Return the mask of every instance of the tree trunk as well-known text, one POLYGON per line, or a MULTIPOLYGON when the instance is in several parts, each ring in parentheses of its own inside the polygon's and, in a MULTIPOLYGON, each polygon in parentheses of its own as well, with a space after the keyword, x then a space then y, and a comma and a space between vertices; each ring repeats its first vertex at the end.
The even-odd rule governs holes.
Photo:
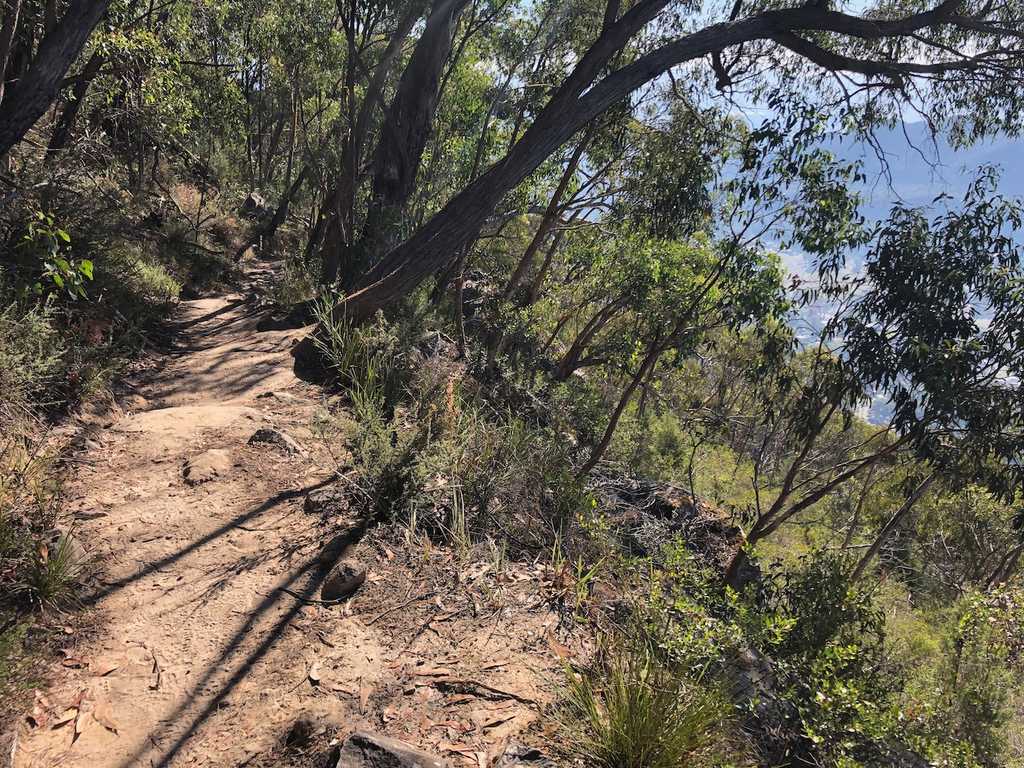
POLYGON ((558 219, 562 199, 576 173, 579 163, 594 132, 594 128, 592 124, 578 144, 568 162, 551 197, 535 234, 513 272, 503 292, 503 298, 508 300, 523 281, 530 269, 539 250, 558 219))
POLYGON ((566 381, 579 366, 579 363, 587 347, 593 340, 597 333, 607 325, 623 302, 618 300, 600 309, 586 324, 574 340, 557 365, 553 375, 554 381, 566 381))
POLYGON ((882 528, 875 540, 859 561, 850 578, 851 582, 859 581, 872 561, 893 532, 906 517, 916 503, 924 494, 937 477, 933 474, 923 480, 882 528))
POLYGON ((8 0, 8 6, 3 18, 3 22, 0 26, 0 103, 3 103, 6 78, 6 71, 9 60, 20 12, 21 0, 8 0))
POLYGON ((565 234, 565 229, 560 229, 555 235, 543 261, 540 268, 534 278, 529 287, 524 301, 526 306, 533 305, 538 301, 543 285, 552 263, 565 234))
MULTIPOLYGON (((646 0, 633 6, 594 42, 521 138, 512 145, 507 155, 459 193, 404 242, 391 250, 359 281, 357 289, 336 306, 333 312, 351 322, 360 323, 388 304, 400 300, 448 263, 451 255, 476 236, 501 199, 585 125, 644 84, 673 67, 741 43, 772 38, 779 30, 799 26, 825 30, 833 28, 833 13, 813 8, 770 10, 735 22, 716 24, 680 38, 638 58, 594 82, 600 72, 636 32, 656 17, 668 0, 646 0)), ((299 360, 316 356, 315 343, 308 337, 294 351, 299 360)), ((912 24, 926 24, 921 13, 912 24)))
POLYGON ((1024 540, 1002 557, 986 583, 986 589, 990 590, 1002 584, 1012 576, 1024 552, 1024 540))
MULTIPOLYGON (((371 121, 393 64, 422 10, 423 2, 417 2, 410 5, 406 13, 401 19, 373 73, 354 120, 353 128, 343 145, 339 168, 339 176, 332 191, 325 198, 315 239, 310 239, 310 256, 315 246, 320 246, 322 262, 320 283, 325 286, 332 286, 341 274, 343 257, 350 259, 353 240, 355 194, 360 182, 358 177, 363 155, 363 148, 371 125, 371 121)), ((346 269, 347 288, 359 276, 346 269)), ((355 53, 350 53, 351 62, 348 78, 354 77, 355 53)), ((354 83, 348 83, 349 92, 354 94, 354 83)), ((354 41, 350 39, 350 52, 354 47, 354 41)))
POLYGON ((451 52, 456 23, 470 0, 437 0, 428 16, 424 30, 401 77, 394 97, 381 126, 381 135, 374 155, 372 191, 360 246, 357 250, 354 271, 361 273, 366 265, 395 244, 401 229, 401 220, 405 205, 412 193, 424 150, 433 126, 444 67, 451 52))
POLYGON ((584 477, 596 466, 603 456, 609 445, 619 422, 635 391, 653 370, 662 352, 662 347, 656 339, 649 349, 648 353, 637 372, 632 378, 621 396, 602 437, 587 461, 577 473, 577 477, 584 477))
POLYGON ((89 87, 99 73, 105 59, 100 53, 96 52, 92 55, 79 75, 74 85, 71 98, 63 109, 54 129, 47 151, 48 156, 54 155, 67 147, 73 132, 74 126, 89 87))
POLYGON ((6 90, 0 109, 0 156, 4 155, 25 136, 56 99, 66 74, 110 4, 111 0, 71 0, 63 17, 43 40, 31 65, 12 87, 6 90))
POLYGON ((237 251, 234 258, 234 262, 239 262, 250 247, 265 238, 272 238, 278 228, 285 220, 291 203, 304 182, 309 172, 309 166, 305 164, 279 202, 274 214, 268 222, 257 230, 237 251))

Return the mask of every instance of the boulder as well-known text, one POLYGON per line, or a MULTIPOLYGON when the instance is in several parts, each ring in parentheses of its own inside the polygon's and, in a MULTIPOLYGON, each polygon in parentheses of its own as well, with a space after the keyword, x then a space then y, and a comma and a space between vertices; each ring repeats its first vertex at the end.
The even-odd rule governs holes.
POLYGON ((183 476, 187 484, 194 486, 227 475, 233 465, 229 452, 224 449, 210 449, 187 460, 183 468, 183 476))
POLYGON ((325 579, 321 588, 321 599, 328 601, 342 600, 354 594, 365 581, 366 577, 366 568, 356 560, 345 559, 338 562, 330 571, 325 579))
POLYGON ((365 731, 356 731, 346 740, 339 753, 337 761, 332 768, 449 768, 449 764, 438 757, 431 755, 404 741, 365 731))
POLYGON ((264 444, 268 444, 278 448, 291 455, 306 455, 306 451, 289 434, 273 428, 260 428, 251 436, 248 442, 249 445, 264 444))

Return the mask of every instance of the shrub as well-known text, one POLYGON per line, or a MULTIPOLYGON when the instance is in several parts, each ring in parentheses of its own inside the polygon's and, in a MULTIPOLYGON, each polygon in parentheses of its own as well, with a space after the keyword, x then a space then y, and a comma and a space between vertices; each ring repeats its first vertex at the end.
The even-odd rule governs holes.
MULTIPOLYGON (((0 407, 10 409, 26 403, 30 398, 41 394, 51 387, 61 368, 63 351, 60 335, 52 323, 53 309, 47 304, 26 307, 15 301, 0 309, 0 387, 4 400, 0 407)), ((2 286, 0 286, 0 301, 3 300, 2 286)))
POLYGON ((64 534, 52 546, 43 543, 38 546, 31 559, 31 564, 26 573, 24 584, 20 586, 27 594, 32 603, 40 608, 61 609, 73 605, 76 601, 77 585, 86 565, 71 535, 64 534))

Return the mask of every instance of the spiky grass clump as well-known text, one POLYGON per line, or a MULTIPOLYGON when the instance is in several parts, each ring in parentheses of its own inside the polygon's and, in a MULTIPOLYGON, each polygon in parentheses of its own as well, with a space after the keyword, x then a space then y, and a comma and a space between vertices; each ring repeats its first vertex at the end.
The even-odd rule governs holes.
POLYGON ((73 607, 77 601, 77 588, 84 571, 85 563, 72 538, 64 534, 53 546, 41 545, 25 575, 24 589, 33 603, 44 609, 61 609, 73 607))
POLYGON ((721 764, 721 759, 732 751, 724 734, 728 731, 728 705, 719 694, 677 670, 660 658, 655 648, 643 638, 619 638, 604 651, 594 667, 582 672, 567 670, 568 683, 560 718, 570 751, 587 765, 602 768, 698 768, 721 764))

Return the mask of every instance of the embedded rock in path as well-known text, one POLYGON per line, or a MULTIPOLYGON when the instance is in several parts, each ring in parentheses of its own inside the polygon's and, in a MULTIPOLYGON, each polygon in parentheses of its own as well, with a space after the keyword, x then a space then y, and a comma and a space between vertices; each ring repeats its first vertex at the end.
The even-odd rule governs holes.
POLYGON ((193 486, 227 475, 233 465, 229 452, 224 449, 210 449, 187 460, 183 468, 183 477, 188 484, 193 486))
POLYGON ((546 758, 540 750, 513 741, 507 748, 497 764, 497 768, 554 768, 554 763, 546 758))
POLYGON ((287 747, 297 749, 302 749, 310 744, 317 729, 317 723, 312 717, 304 713, 297 718, 287 733, 284 738, 284 742, 287 747))
POLYGON ((306 455, 306 451, 288 434, 279 430, 272 428, 260 428, 251 436, 248 442, 249 445, 254 445, 262 443, 272 445, 283 450, 290 455, 306 455))
POLYGON ((435 756, 422 751, 407 742, 364 731, 356 731, 347 739, 339 753, 338 759, 332 768, 448 768, 448 763, 435 756))
POLYGON ((358 541, 363 528, 358 521, 350 520, 324 545, 318 557, 318 561, 323 568, 329 568, 341 558, 347 548, 358 541))
POLYGON ((303 506, 304 511, 308 513, 326 516, 333 516, 341 512, 347 511, 349 507, 349 494, 346 488, 339 484, 335 484, 311 492, 306 496, 303 506))
POLYGON ((354 594, 364 582, 366 578, 366 568, 360 563, 353 560, 341 560, 329 572, 321 588, 321 599, 328 601, 341 600, 354 594))
POLYGON ((268 391, 257 395, 257 399, 274 399, 286 403, 295 403, 302 402, 302 398, 290 393, 281 391, 274 390, 272 391, 268 391))

